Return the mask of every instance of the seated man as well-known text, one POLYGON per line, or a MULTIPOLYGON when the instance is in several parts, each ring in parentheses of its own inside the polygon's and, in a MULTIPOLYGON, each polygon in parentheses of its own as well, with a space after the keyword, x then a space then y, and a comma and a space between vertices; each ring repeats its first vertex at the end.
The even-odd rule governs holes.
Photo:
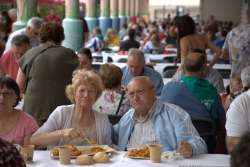
MULTIPOLYGON (((218 70, 211 68, 213 67, 208 66, 205 74, 203 77, 203 78, 211 83, 217 90, 219 94, 221 93, 225 93, 225 89, 224 85, 223 78, 219 72, 218 71, 218 70)), ((183 70, 182 70, 178 72, 175 76, 173 80, 173 81, 177 82, 181 81, 181 79, 184 75, 183 70)), ((204 52, 200 50, 199 52, 203 52, 202 53, 204 52)))
POLYGON ((243 93, 236 98, 231 104, 227 112, 226 130, 227 132, 227 147, 230 154, 234 148, 238 143, 243 134, 247 132, 250 132, 250 101, 250 90, 247 90, 249 91, 243 93))
POLYGON ((112 139, 113 143, 118 145, 118 150, 121 151, 132 148, 136 148, 156 143, 162 145, 162 151, 173 151, 177 150, 179 153, 185 157, 207 153, 206 145, 202 138, 201 138, 191 122, 189 115, 184 110, 177 106, 173 104, 165 103, 156 98, 156 90, 152 81, 150 78, 143 76, 133 78, 128 85, 128 90, 130 98, 130 102, 133 108, 128 111, 121 119, 119 123, 113 126, 112 127, 112 139))
POLYGON ((149 68, 150 67, 145 66, 145 61, 144 54, 141 50, 137 49, 130 49, 128 55, 128 59, 127 64, 126 66, 122 68, 123 75, 122 80, 122 84, 123 86, 127 86, 128 82, 134 77, 139 76, 147 76, 152 79, 156 88, 157 92, 157 96, 160 96, 161 94, 162 89, 164 85, 163 80, 161 76, 158 72, 153 69, 149 68))
POLYGON ((3 54, 0 60, 0 77, 7 75, 13 79, 14 80, 16 80, 17 75, 19 67, 19 66, 17 63, 18 60, 31 48, 30 44, 30 40, 28 36, 26 35, 17 35, 13 37, 11 42, 12 46, 13 47, 3 54))
POLYGON ((94 51, 99 50, 106 48, 108 48, 108 42, 104 40, 104 36, 103 38, 101 30, 99 27, 96 27, 94 28, 89 41, 85 43, 85 48, 91 48, 89 49, 93 48, 94 51))
POLYGON ((119 51, 129 51, 129 49, 134 48, 135 48, 139 49, 140 45, 140 43, 135 40, 136 33, 134 29, 129 29, 128 33, 129 37, 130 38, 126 40, 122 42, 121 42, 120 46, 119 51))
MULTIPOLYGON (((220 96, 214 86, 209 82, 202 78, 206 72, 207 68, 207 62, 205 54, 201 52, 191 51, 186 57, 184 64, 184 71, 185 75, 182 79, 182 82, 170 82, 165 85, 162 92, 161 97, 161 101, 172 103, 179 106, 189 113, 190 117, 199 118, 207 118, 215 121, 217 125, 218 135, 216 148, 214 153, 227 153, 226 149, 225 140, 226 135, 225 128, 226 115, 222 104, 220 96)), ((209 153, 213 153, 214 146, 211 143, 213 139, 209 138, 208 136, 204 136, 203 138, 207 145, 209 153)))

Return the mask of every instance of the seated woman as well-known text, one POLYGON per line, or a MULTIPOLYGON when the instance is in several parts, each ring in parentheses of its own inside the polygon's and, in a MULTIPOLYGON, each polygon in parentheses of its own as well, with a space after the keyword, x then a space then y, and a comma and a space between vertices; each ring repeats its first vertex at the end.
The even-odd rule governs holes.
POLYGON ((8 77, 4 77, 0 78, 0 138, 1 138, 8 141, 12 143, 15 143, 21 145, 26 145, 30 144, 30 139, 32 135, 39 127, 37 123, 33 117, 26 113, 16 109, 14 109, 18 104, 20 100, 20 90, 17 84, 12 78, 8 77))
POLYGON ((77 55, 79 59, 79 65, 77 69, 85 69, 95 71, 93 72, 97 73, 97 70, 91 68, 93 60, 91 51, 89 50, 91 49, 85 48, 81 48, 77 53, 77 55))
POLYGON ((165 50, 164 45, 165 44, 161 43, 160 39, 157 33, 155 33, 149 38, 151 39, 147 42, 146 43, 144 47, 144 50, 150 49, 150 52, 154 51, 158 54, 162 54, 164 51, 165 50))
POLYGON ((109 28, 106 33, 105 40, 107 40, 109 44, 110 47, 115 46, 120 46, 120 40, 118 35, 116 35, 115 30, 111 28, 109 28))
POLYGON ((119 114, 123 115, 124 114, 131 108, 129 100, 128 92, 126 91, 122 91, 121 84, 122 76, 123 74, 120 68, 115 65, 111 64, 103 64, 105 65, 101 65, 99 73, 103 84, 104 90, 100 98, 94 103, 93 108, 93 109, 102 113, 109 114, 119 114))
POLYGON ((98 75, 91 71, 84 69, 82 70, 76 70, 73 75, 72 83, 66 87, 66 93, 69 100, 74 104, 68 105, 60 106, 56 108, 50 116, 46 123, 40 128, 37 131, 31 138, 31 144, 35 145, 35 149, 39 149, 47 147, 49 149, 53 146, 58 146, 66 144, 79 145, 89 145, 85 138, 89 139, 91 141, 97 141, 101 145, 107 145, 112 146, 111 137, 111 130, 109 120, 107 116, 96 111, 91 109, 94 103, 100 96, 102 92, 101 85, 98 75))

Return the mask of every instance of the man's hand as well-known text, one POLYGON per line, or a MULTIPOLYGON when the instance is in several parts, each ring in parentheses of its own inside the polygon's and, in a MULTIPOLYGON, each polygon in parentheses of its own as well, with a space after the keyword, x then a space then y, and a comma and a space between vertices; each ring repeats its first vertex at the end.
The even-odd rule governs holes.
POLYGON ((183 142, 181 141, 178 146, 178 151, 180 154, 181 155, 185 158, 187 158, 191 156, 192 156, 193 152, 192 147, 189 142, 183 142))

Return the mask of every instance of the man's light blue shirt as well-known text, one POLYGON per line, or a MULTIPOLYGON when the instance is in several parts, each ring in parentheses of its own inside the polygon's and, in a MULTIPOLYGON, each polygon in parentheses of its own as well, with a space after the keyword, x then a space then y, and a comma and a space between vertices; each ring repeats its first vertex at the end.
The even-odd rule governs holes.
MULTIPOLYGON (((157 96, 160 96, 164 85, 163 80, 161 76, 158 72, 153 69, 150 68, 146 66, 144 66, 143 73, 142 77, 143 76, 146 76, 152 79, 154 83, 154 85, 157 91, 157 96)), ((126 66, 122 68, 123 75, 122 78, 122 85, 127 86, 129 82, 132 78, 133 78, 135 77, 131 75, 130 71, 128 66, 126 66)))
MULTIPOLYGON (((188 113, 179 107, 173 104, 161 102, 159 99, 156 99, 156 111, 154 115, 153 122, 153 126, 155 134, 156 142, 162 146, 162 151, 175 151, 178 149, 178 145, 180 141, 184 142, 188 142, 191 144, 193 151, 193 155, 197 155, 207 153, 207 147, 203 139, 199 135, 197 131, 193 125, 189 116, 188 113)), ((135 123, 133 116, 135 111, 132 107, 121 119, 120 122, 112 127, 112 138, 113 144, 118 144, 118 151, 122 151, 126 150, 126 146, 130 137, 130 135, 133 130, 135 123)))

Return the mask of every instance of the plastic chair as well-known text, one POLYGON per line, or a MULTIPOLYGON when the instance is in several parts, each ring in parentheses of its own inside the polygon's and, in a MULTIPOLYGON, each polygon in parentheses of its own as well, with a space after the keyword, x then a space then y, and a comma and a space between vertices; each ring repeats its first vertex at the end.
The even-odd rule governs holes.
POLYGON ((108 114, 109 122, 113 125, 117 125, 115 124, 119 123, 120 119, 121 119, 122 115, 114 115, 108 114))
MULTIPOLYGON (((212 150, 210 152, 212 151, 215 146, 215 137, 217 134, 217 127, 214 121, 211 120, 206 118, 191 118, 193 124, 196 129, 197 130, 199 134, 202 138, 206 136, 211 137, 209 138, 210 140, 211 146, 213 146, 212 150)), ((208 142, 206 142, 208 148, 208 142)))
MULTIPOLYGON (((92 59, 93 57, 93 62, 103 62, 103 57, 101 56, 93 56, 92 59)), ((108 62, 113 62, 113 59, 110 57, 108 57, 108 62)))
POLYGON ((231 70, 218 69, 219 73, 222 75, 223 79, 230 79, 231 71, 231 70))
POLYGON ((127 58, 120 58, 120 60, 119 58, 117 62, 120 63, 126 63, 127 62, 127 58))
POLYGON ((172 63, 170 61, 166 59, 158 60, 152 60, 151 58, 151 62, 160 63, 172 63))
POLYGON ((169 69, 165 71, 164 70, 163 77, 164 78, 172 78, 173 76, 176 72, 176 70, 174 69, 169 69))
POLYGON ((166 67, 165 67, 163 71, 164 71, 163 74, 163 78, 172 78, 178 68, 178 66, 168 66, 166 67))

